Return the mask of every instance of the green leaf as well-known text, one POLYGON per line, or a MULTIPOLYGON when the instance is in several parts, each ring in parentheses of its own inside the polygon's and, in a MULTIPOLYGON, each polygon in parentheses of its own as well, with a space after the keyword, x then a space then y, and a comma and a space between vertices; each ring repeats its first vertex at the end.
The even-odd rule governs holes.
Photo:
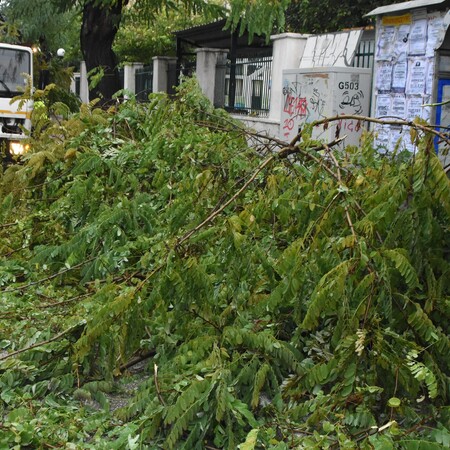
POLYGON ((259 429, 252 429, 248 434, 246 438, 245 442, 242 443, 238 445, 238 449, 243 450, 254 450, 256 445, 259 431, 259 429))
POLYGON ((388 401, 388 406, 393 408, 397 408, 400 407, 401 403, 401 400, 399 398, 395 397, 391 397, 388 401))

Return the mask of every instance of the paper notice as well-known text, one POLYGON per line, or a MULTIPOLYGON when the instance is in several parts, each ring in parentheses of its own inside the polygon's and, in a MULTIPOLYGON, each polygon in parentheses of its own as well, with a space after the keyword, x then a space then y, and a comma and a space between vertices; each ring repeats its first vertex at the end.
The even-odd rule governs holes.
POLYGON ((375 147, 380 153, 385 154, 383 153, 388 153, 390 148, 390 127, 388 126, 380 126, 375 129, 375 147))
POLYGON ((392 115, 399 119, 404 119, 406 115, 406 98, 404 94, 395 94, 392 98, 392 115))
POLYGON ((409 38, 411 30, 411 24, 407 24, 405 25, 400 25, 397 30, 395 41, 395 49, 394 47, 395 56, 398 57, 403 54, 407 54, 409 47, 409 38))
POLYGON ((407 103, 406 101, 407 107, 406 114, 407 120, 412 120, 417 117, 423 118, 424 109, 422 105, 423 105, 423 97, 416 97, 412 96, 407 98, 407 103))
POLYGON ((427 43, 427 33, 428 19, 421 19, 413 22, 411 27, 411 31, 409 37, 409 55, 423 55, 426 53, 427 43))
POLYGON ((392 78, 392 88, 398 90, 405 90, 406 86, 407 76, 407 69, 408 65, 406 59, 398 61, 393 67, 392 78))
POLYGON ((425 58, 409 58, 408 71, 407 83, 406 88, 406 94, 412 94, 423 95, 425 92, 428 63, 425 58))
MULTIPOLYGON (((424 106, 423 109, 422 114, 422 118, 427 121, 430 122, 431 120, 432 111, 433 107, 429 106, 424 106)), ((425 96, 423 99, 423 104, 425 105, 429 105, 431 102, 431 96, 425 96)))
POLYGON ((436 12, 428 14, 428 29, 427 34, 428 34, 426 50, 426 56, 431 58, 435 56, 435 49, 439 47, 443 40, 445 35, 445 29, 443 17, 440 12, 436 12))
POLYGON ((410 138, 409 137, 409 133, 408 132, 405 136, 405 131, 402 127, 398 126, 393 126, 392 128, 391 126, 390 139, 390 146, 391 151, 396 150, 397 150, 397 152, 405 150, 404 140, 405 141, 410 138))
POLYGON ((396 27, 390 26, 386 27, 381 27, 378 41, 376 59, 379 60, 391 60, 393 55, 393 51, 395 46, 396 27))
POLYGON ((392 83, 392 71, 393 67, 390 62, 381 62, 377 63, 376 86, 379 91, 390 91, 392 83))
POLYGON ((376 116, 377 118, 386 117, 392 115, 391 109, 392 107, 392 100, 390 95, 378 95, 376 101, 376 116))
POLYGON ((435 68, 434 59, 428 61, 427 67, 426 82, 426 87, 425 91, 426 95, 432 95, 433 91, 435 68))

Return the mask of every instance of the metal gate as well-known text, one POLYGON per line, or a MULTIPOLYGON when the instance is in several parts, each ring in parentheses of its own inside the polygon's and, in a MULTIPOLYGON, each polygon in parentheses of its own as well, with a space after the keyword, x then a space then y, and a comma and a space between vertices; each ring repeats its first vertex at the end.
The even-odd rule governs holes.
POLYGON ((148 95, 153 92, 153 65, 148 65, 136 70, 135 73, 135 92, 137 101, 143 102, 148 101, 148 95))

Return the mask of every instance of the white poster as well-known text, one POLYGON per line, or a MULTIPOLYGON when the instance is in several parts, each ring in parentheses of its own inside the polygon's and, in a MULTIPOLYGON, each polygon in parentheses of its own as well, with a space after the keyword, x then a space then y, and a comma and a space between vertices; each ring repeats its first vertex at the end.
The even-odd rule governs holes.
POLYGON ((427 43, 427 33, 428 19, 421 19, 413 22, 411 26, 411 30, 409 38, 409 55, 423 55, 426 53, 427 43))
POLYGON ((411 136, 409 131, 408 134, 408 135, 403 138, 403 143, 405 150, 409 151, 411 153, 415 153, 417 149, 417 147, 411 140, 411 136))
POLYGON ((378 95, 376 101, 376 117, 378 118, 387 117, 392 115, 391 109, 392 105, 392 101, 391 97, 388 93, 387 95, 378 95))
POLYGON ((376 86, 379 91, 390 91, 392 83, 392 70, 393 68, 391 62, 381 62, 377 64, 376 81, 376 86))
POLYGON ((411 24, 403 24, 398 27, 396 35, 395 48, 395 56, 398 58, 400 55, 408 53, 409 45, 409 37, 411 30, 411 24))
POLYGON ((434 81, 435 69, 435 63, 434 59, 430 59, 428 62, 427 72, 426 77, 426 87, 425 92, 427 95, 431 95, 432 93, 434 81))
POLYGON ((425 96, 423 99, 423 105, 424 103, 422 114, 422 118, 427 121, 430 122, 431 120, 432 111, 433 107, 429 106, 426 105, 430 105, 432 101, 431 96, 425 96))
POLYGON ((423 97, 413 96, 408 96, 407 101, 407 112, 406 116, 407 120, 412 120, 417 117, 423 117, 423 97))
POLYGON ((375 148, 381 153, 388 153, 390 150, 390 127, 388 126, 378 126, 375 130, 375 148))
POLYGON ((395 39, 396 31, 395 27, 391 26, 384 27, 382 26, 380 30, 377 52, 376 57, 377 60, 391 60, 393 55, 395 44, 395 39))
POLYGON ((390 144, 389 146, 391 151, 394 151, 396 148, 398 152, 401 151, 405 150, 404 140, 405 142, 409 137, 409 132, 404 129, 400 126, 393 126, 391 127, 390 136, 390 144))
POLYGON ((444 21, 441 12, 436 12, 428 14, 428 35, 426 51, 426 57, 434 57, 435 49, 439 47, 445 35, 445 31, 444 21))
POLYGON ((399 119, 405 119, 406 115, 406 98, 404 94, 395 94, 392 98, 392 115, 399 119))
POLYGON ((408 73, 406 89, 406 93, 409 94, 422 95, 425 93, 428 64, 427 60, 424 58, 410 58, 408 66, 408 73))
POLYGON ((406 86, 407 76, 407 70, 408 66, 406 58, 401 60, 400 60, 393 66, 392 79, 392 88, 398 90, 405 90, 406 86))

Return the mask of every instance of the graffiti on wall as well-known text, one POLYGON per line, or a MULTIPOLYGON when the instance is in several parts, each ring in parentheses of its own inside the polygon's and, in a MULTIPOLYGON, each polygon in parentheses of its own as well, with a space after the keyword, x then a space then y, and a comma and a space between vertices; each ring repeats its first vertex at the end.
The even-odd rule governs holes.
MULTIPOLYGON (((281 123, 281 134, 286 141, 290 141, 296 136, 303 125, 321 119, 338 115, 368 115, 370 94, 370 71, 362 69, 349 70, 345 69, 308 71, 301 69, 297 71, 285 71, 283 78, 283 101, 281 123)), ((349 141, 355 142, 359 139, 361 124, 357 119, 346 119, 330 124, 326 131, 322 127, 318 127, 313 130, 313 138, 329 139, 340 133, 350 136, 349 141)))
POLYGON ((327 102, 326 91, 321 85, 325 84, 323 80, 327 81, 327 77, 303 77, 300 81, 285 78, 283 84, 283 119, 282 128, 284 137, 288 138, 297 133, 300 124, 313 121, 325 116, 323 114, 327 102))
POLYGON ((322 34, 308 37, 304 52, 300 64, 300 68, 323 67, 347 67, 352 65, 353 59, 358 45, 362 35, 362 30, 351 30, 341 32, 322 34))

